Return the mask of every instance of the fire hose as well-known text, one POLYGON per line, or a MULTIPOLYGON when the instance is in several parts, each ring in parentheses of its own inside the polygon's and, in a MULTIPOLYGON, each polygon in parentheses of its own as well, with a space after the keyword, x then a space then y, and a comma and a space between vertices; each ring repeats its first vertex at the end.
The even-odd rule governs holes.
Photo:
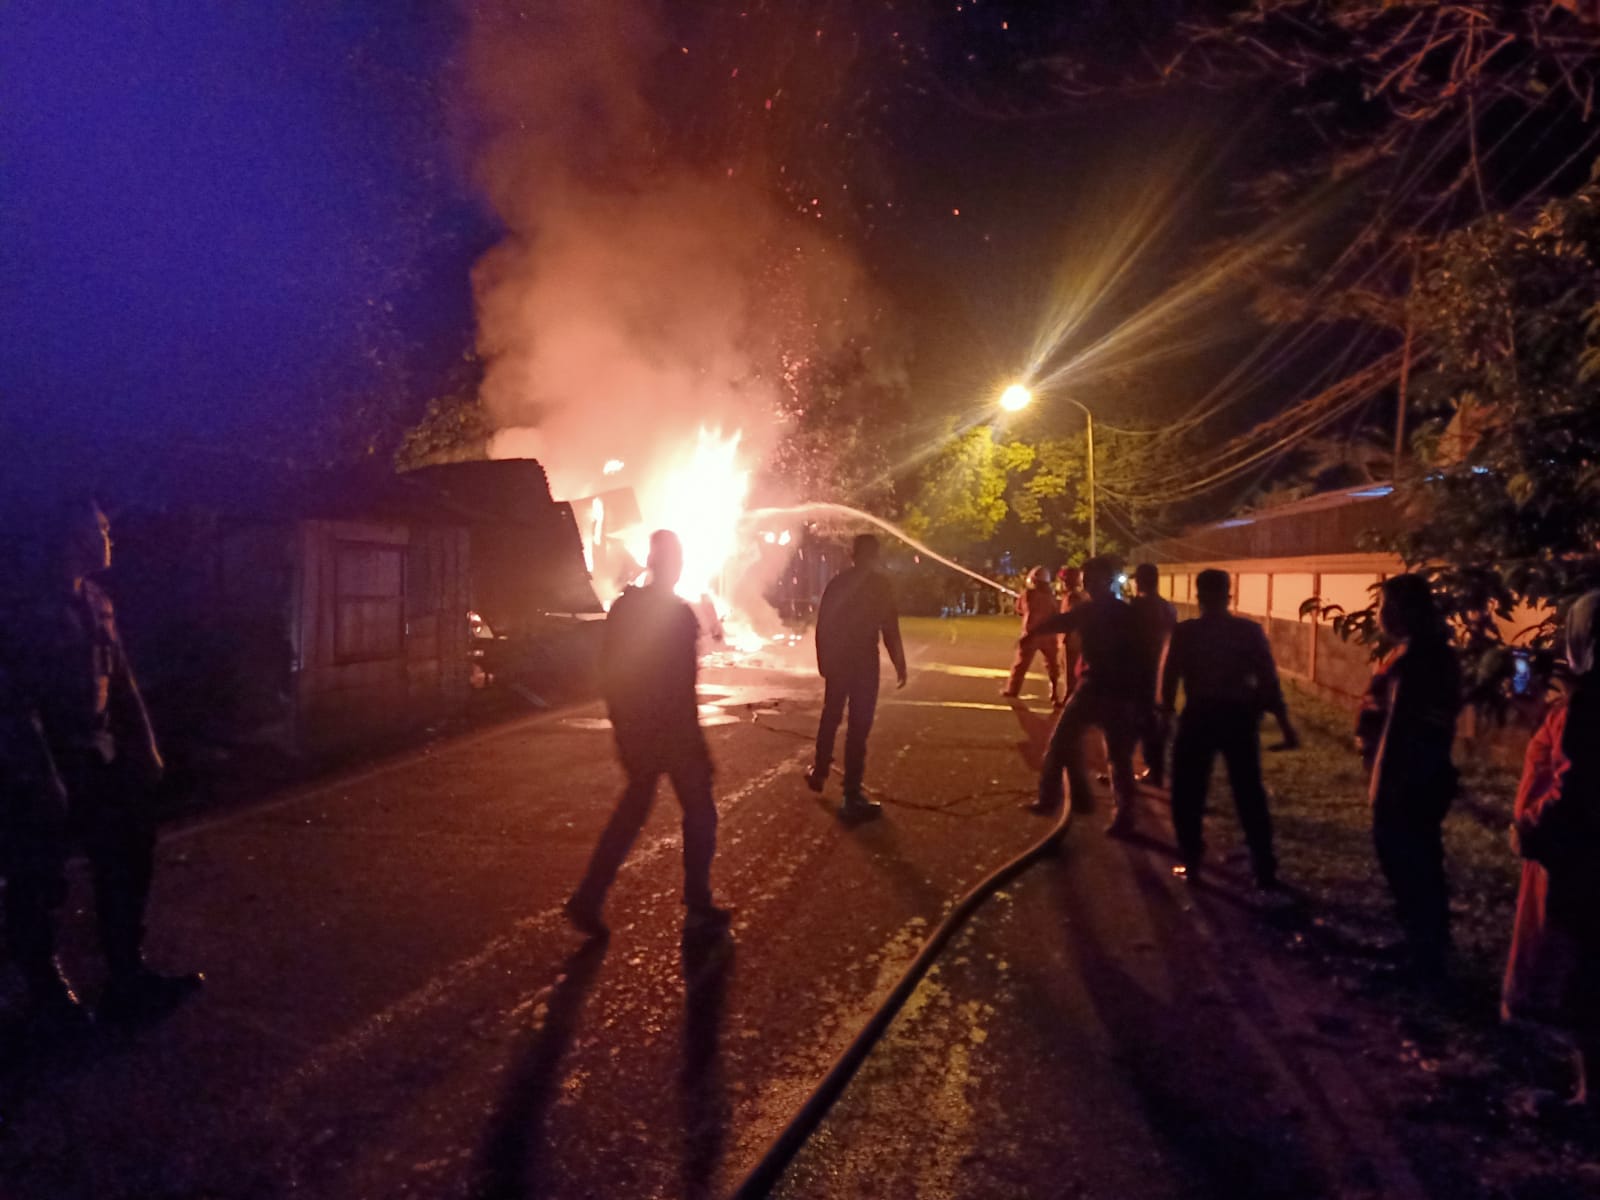
POLYGON ((955 933, 999 889, 1056 848, 1067 832, 1073 808, 1069 797, 1057 822, 1039 841, 991 873, 966 893, 932 932, 917 955, 876 1010, 731 1195, 730 1200, 762 1200, 769 1195, 796 1154, 809 1139, 955 933))

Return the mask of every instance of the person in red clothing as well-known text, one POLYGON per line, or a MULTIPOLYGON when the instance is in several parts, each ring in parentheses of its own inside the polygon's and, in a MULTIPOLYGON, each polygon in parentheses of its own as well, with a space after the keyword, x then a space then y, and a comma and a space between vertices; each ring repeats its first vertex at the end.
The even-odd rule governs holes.
POLYGON ((1411 573, 1392 576, 1382 584, 1379 620, 1386 635, 1400 645, 1384 661, 1369 684, 1358 719, 1357 739, 1371 775, 1369 793, 1375 854, 1393 895, 1396 913, 1417 970, 1427 976, 1440 976, 1446 967, 1451 943, 1448 884, 1443 857, 1442 824, 1457 790, 1457 774, 1450 757, 1461 703, 1461 681, 1457 658, 1425 577, 1411 573))
POLYGON ((1056 597, 1050 586, 1048 574, 1043 565, 1032 569, 1027 578, 1027 587, 1016 599, 1015 605, 1022 622, 1022 639, 1018 645, 1008 684, 1002 695, 1008 698, 1018 698, 1028 670, 1036 654, 1042 656, 1049 680, 1052 705, 1059 707, 1065 700, 1060 684, 1061 665, 1060 654, 1060 639, 1058 635, 1034 635, 1034 629, 1058 612, 1056 597))
POLYGON ((1539 1022, 1565 1032, 1576 1045, 1576 1086, 1572 1102, 1600 1111, 1600 935, 1600 676, 1594 671, 1597 634, 1600 630, 1600 591, 1590 591, 1573 604, 1566 621, 1566 655, 1573 679, 1564 700, 1552 705, 1528 746, 1510 833, 1511 847, 1524 859, 1512 941, 1502 991, 1502 1016, 1539 1022))

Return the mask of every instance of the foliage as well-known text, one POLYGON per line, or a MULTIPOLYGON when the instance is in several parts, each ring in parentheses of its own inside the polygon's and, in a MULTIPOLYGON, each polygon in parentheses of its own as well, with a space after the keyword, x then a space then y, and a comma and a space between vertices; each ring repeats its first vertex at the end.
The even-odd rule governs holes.
POLYGON ((990 541, 1010 511, 1006 497, 1015 474, 1032 466, 1037 452, 1030 446, 998 440, 991 425, 977 425, 955 433, 944 450, 929 465, 907 513, 906 527, 912 534, 947 552, 960 553, 990 541))
MULTIPOLYGON (((1083 434, 1028 440, 1016 427, 1000 437, 992 426, 978 425, 954 432, 940 454, 925 466, 907 513, 907 528, 944 552, 994 558, 1008 551, 1019 561, 1050 564, 1081 562, 1089 553, 1089 494, 1087 484, 1087 440, 1083 434)), ((1126 501, 1122 490, 1167 471, 1184 452, 1179 439, 1157 440, 1142 432, 1097 427, 1095 433, 1097 549, 1100 553, 1121 554, 1140 539, 1140 523, 1157 513, 1126 501)))
POLYGON ((766 483, 789 498, 826 499, 882 511, 892 504, 893 490, 887 445, 907 402, 904 372, 894 368, 894 357, 856 338, 830 351, 814 351, 803 368, 790 372, 790 387, 785 388, 787 431, 765 464, 766 483))
MULTIPOLYGON (((1364 404, 1396 386, 1409 309, 1407 297, 1419 266, 1450 233, 1495 212, 1522 212, 1576 187, 1599 136, 1592 97, 1600 80, 1600 9, 1577 0, 1481 0, 1471 4, 1416 0, 1249 0, 1228 4, 1189 0, 1143 68, 1097 60, 1087 48, 1053 54, 1040 64, 1054 74, 1061 103, 1086 104, 1144 94, 1202 92, 1236 100, 1253 115, 1250 143, 1233 154, 1238 204, 1211 253, 1226 255, 1249 248, 1238 276, 1251 287, 1253 313, 1270 327, 1250 387, 1271 383, 1281 415, 1308 408, 1347 381, 1362 380, 1362 394, 1326 421, 1306 421, 1293 435, 1300 438, 1364 421, 1364 404)), ((1202 479, 1225 481, 1235 473, 1219 471, 1202 479)))
POLYGON ((483 365, 474 353, 464 355, 439 392, 430 400, 420 421, 399 434, 393 453, 395 467, 402 471, 433 464, 486 458, 488 441, 493 428, 478 395, 483 365))
MULTIPOLYGON (((1535 670, 1549 670, 1558 637, 1557 616, 1574 597, 1600 584, 1600 295, 1600 183, 1591 183, 1567 199, 1550 202, 1527 223, 1492 215, 1446 238, 1428 259, 1410 306, 1417 328, 1430 347, 1429 368, 1416 379, 1417 403, 1425 418, 1412 439, 1421 462, 1404 478, 1398 494, 1408 516, 1406 532, 1386 544, 1433 581, 1436 597, 1460 631, 1472 698, 1491 709, 1500 706, 1513 668, 1512 644, 1533 650, 1535 670)), ((1372 611, 1336 615, 1341 632, 1368 642, 1377 639, 1372 611)))

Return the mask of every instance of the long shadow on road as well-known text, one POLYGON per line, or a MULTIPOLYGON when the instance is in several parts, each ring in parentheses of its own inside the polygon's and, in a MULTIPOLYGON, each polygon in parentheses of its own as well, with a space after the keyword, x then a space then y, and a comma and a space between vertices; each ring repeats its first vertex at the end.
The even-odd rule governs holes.
POLYGON ((726 937, 699 935, 686 931, 682 945, 682 961, 685 985, 683 1062, 677 1079, 683 1135, 682 1194, 685 1200, 702 1200, 712 1194, 712 1179, 721 1161, 731 1115, 731 1103, 726 1090, 719 1047, 726 995, 735 944, 726 937))
POLYGON ((1224 996, 1217 995, 1218 973, 1169 897, 1145 878, 1135 882, 1159 954, 1176 983, 1171 997, 1164 996, 1136 975, 1124 957, 1096 929, 1092 911, 1105 897, 1084 893, 1073 864, 1063 862, 1049 872, 1058 909, 1071 915, 1061 928, 1066 956, 1075 965, 1088 999, 1114 1047, 1115 1059, 1150 1130, 1174 1163, 1189 1195, 1227 1197, 1246 1195, 1313 1196, 1327 1194, 1327 1183, 1311 1165, 1312 1156, 1293 1125, 1273 1110, 1264 1095, 1273 1072, 1236 1028, 1224 996))
POLYGON ((1059 714, 1053 711, 1045 715, 1038 714, 1020 701, 1014 701, 1011 705, 1025 739, 1017 744, 1018 751, 1029 769, 1036 772, 1041 769, 1045 751, 1059 714))
POLYGON ((475 1200, 521 1200, 545 1194, 544 1163, 545 1123, 561 1077, 562 1061, 574 1035, 583 1003, 594 982, 606 953, 607 941, 594 938, 568 958, 547 1003, 546 1019, 528 1040, 514 1063, 506 1089, 482 1144, 479 1182, 473 1193, 475 1200))

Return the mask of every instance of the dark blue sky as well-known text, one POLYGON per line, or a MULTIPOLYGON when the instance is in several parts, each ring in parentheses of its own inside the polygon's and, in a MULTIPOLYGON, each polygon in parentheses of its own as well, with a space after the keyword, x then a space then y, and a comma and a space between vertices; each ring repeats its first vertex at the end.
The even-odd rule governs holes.
POLYGON ((386 386, 397 362, 415 369, 456 352, 471 326, 466 266, 487 234, 449 148, 439 84, 458 33, 451 4, 402 2, 314 5, 103 5, 26 0, 0 6, 0 70, 9 100, 0 113, 0 315, 6 347, 0 361, 0 405, 27 424, 215 442, 314 419, 340 396, 386 386))

